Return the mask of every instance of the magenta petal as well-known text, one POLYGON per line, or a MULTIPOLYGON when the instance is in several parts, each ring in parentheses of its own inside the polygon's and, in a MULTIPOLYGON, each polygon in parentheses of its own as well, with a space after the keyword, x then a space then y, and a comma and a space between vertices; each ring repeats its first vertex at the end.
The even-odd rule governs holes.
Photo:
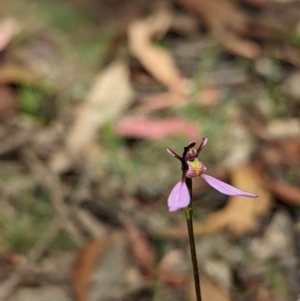
POLYGON ((181 181, 177 183, 172 190, 168 198, 168 203, 169 211, 172 212, 176 211, 180 209, 184 208, 188 206, 190 202, 190 197, 188 189, 185 183, 181 181))
POLYGON ((213 177, 205 174, 202 174, 201 177, 211 186, 220 192, 226 195, 241 196, 249 197, 250 198, 254 198, 259 197, 256 195, 243 190, 238 189, 213 177))

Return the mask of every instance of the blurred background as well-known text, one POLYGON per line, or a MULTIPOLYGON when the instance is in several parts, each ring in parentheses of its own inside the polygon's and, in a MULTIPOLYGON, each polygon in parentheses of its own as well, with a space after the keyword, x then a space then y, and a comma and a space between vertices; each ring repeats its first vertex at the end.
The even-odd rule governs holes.
POLYGON ((58 301, 195 300, 186 228, 182 212, 169 213, 166 202, 171 189, 181 178, 181 165, 164 150, 169 146, 180 155, 190 140, 200 141, 204 135, 210 140, 200 155, 209 175, 259 195, 258 199, 227 197, 210 188, 199 177, 193 180, 194 190, 195 228, 203 301, 279 301, 300 300, 300 2, 291 0, 168 0, 162 1, 112 0, 9 0, 0 3, 0 301, 58 301))

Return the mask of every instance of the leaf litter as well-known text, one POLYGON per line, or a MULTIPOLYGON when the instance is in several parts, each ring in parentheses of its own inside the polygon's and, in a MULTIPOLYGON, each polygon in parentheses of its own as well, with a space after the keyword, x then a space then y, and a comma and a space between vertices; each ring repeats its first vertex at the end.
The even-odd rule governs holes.
MULTIPOLYGON (((232 1, 177 0, 166 5, 141 4, 134 0, 126 2, 126 10, 106 12, 112 7, 104 2, 97 4, 90 2, 83 8, 81 1, 72 0, 66 5, 58 4, 47 8, 55 20, 45 19, 46 11, 39 11, 35 29, 13 9, 13 3, 1 4, 0 43, 0 166, 0 192, 3 211, 0 215, 0 263, 5 262, 5 273, 0 273, 0 300, 46 300, 72 298, 79 300, 171 300, 191 299, 189 255, 186 246, 187 231, 180 223, 180 214, 167 215, 166 198, 169 187, 180 173, 163 151, 167 145, 181 145, 207 134, 213 145, 200 155, 215 176, 234 185, 259 194, 259 199, 223 198, 201 184, 195 183, 195 228, 204 300, 294 300, 299 292, 297 237, 299 220, 299 121, 300 109, 298 101, 297 77, 299 72, 299 6, 298 2, 252 1, 243 4, 232 1), (58 259, 63 255, 73 257, 74 263, 58 270, 58 259), (100 55, 99 48, 105 49, 105 43, 116 45, 113 53, 100 55), (120 18, 113 27, 109 20, 108 15, 120 18), (58 274, 44 268, 45 262, 53 268, 58 274), (88 43, 88 36, 92 36, 94 43, 88 43), (23 260, 9 260, 13 255, 23 260), (54 6, 57 15, 51 13, 54 6), (92 60, 92 65, 83 64, 92 60)), ((32 1, 32 11, 44 10, 32 1)), ((21 8, 25 15, 30 14, 28 5, 21 8)))

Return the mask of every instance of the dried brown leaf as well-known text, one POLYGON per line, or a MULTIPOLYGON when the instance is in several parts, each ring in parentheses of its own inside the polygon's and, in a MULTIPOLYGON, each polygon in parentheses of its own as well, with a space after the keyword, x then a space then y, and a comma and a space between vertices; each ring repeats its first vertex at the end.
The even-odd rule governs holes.
POLYGON ((250 231, 254 231, 259 225, 257 218, 267 213, 270 209, 272 202, 272 198, 268 189, 264 186, 261 178, 257 171, 250 165, 246 165, 237 168, 231 171, 232 185, 239 188, 255 193, 260 196, 256 199, 248 199, 240 196, 230 197, 229 201, 225 208, 211 215, 203 226, 196 227, 195 232, 214 232, 226 229, 235 234, 240 235, 250 231))
POLYGON ((136 226, 128 216, 121 214, 120 219, 126 231, 130 249, 133 257, 142 272, 146 277, 150 277, 153 275, 155 263, 155 257, 156 257, 154 249, 147 238, 146 238, 144 233, 139 229, 136 226))
POLYGON ((170 87, 176 83, 180 77, 180 74, 170 54, 165 50, 155 45, 152 41, 154 36, 161 35, 165 33, 171 25, 173 16, 171 12, 165 9, 161 9, 146 19, 136 20, 131 23, 128 28, 129 46, 132 53, 141 63, 148 72, 157 80, 163 84, 170 87))
POLYGON ((89 243, 81 250, 77 259, 74 266, 72 273, 72 282, 77 300, 80 301, 88 301, 88 288, 89 282, 95 266, 95 264, 99 257, 111 243, 111 238, 106 237, 100 239, 94 240, 89 243))
POLYGON ((88 148, 96 139, 98 130, 105 122, 117 119, 127 106, 131 100, 133 95, 133 91, 130 84, 129 79, 128 69, 125 63, 118 61, 108 66, 102 73, 97 76, 92 87, 83 104, 78 109, 76 120, 66 138, 65 145, 65 149, 55 154, 50 163, 50 165, 55 172, 62 172, 70 167, 72 160, 79 160, 88 148))

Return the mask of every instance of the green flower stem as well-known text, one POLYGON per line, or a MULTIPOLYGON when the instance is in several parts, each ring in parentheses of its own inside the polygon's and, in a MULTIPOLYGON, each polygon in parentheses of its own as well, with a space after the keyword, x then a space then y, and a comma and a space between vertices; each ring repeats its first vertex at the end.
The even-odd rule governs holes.
POLYGON ((189 191, 191 201, 188 207, 184 209, 185 217, 187 225, 189 239, 191 258, 192 262, 194 279, 196 298, 197 301, 202 301, 201 294, 200 282, 198 266, 195 243, 193 225, 193 219, 192 198, 192 179, 190 178, 186 178, 185 181, 189 191))

